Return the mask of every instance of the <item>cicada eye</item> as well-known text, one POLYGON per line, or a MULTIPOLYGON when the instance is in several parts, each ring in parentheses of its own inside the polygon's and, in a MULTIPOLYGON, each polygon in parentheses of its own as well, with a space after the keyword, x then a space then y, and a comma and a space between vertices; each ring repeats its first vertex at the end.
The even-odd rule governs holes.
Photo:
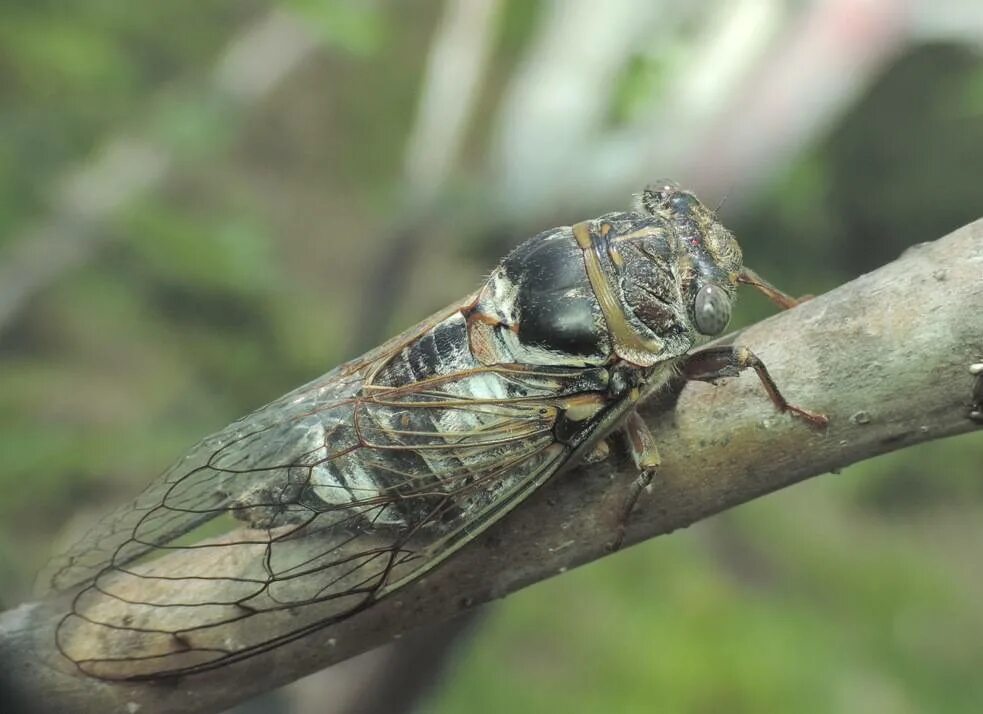
POLYGON ((731 313, 731 305, 729 296, 721 287, 711 284, 707 284, 700 289, 696 296, 694 308, 696 326, 700 333, 707 335, 718 335, 725 329, 729 321, 731 313))
POLYGON ((659 211, 667 207, 670 197, 678 193, 680 189, 676 183, 666 178, 644 188, 641 198, 641 205, 647 213, 654 216, 659 214, 659 211))

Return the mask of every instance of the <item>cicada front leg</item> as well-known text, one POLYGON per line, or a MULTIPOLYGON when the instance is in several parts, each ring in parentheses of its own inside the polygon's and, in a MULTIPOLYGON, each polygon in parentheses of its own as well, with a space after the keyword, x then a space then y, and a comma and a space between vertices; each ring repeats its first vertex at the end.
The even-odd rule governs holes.
POLYGON ((689 380, 713 382, 718 379, 736 376, 745 369, 754 369, 772 402, 780 412, 788 412, 819 428, 826 427, 830 421, 826 415, 799 407, 788 402, 782 394, 762 361, 747 346, 722 346, 707 348, 688 357, 684 366, 684 376, 689 380))
POLYGON ((632 485, 620 515, 614 540, 609 544, 608 549, 613 552, 619 550, 623 544, 629 518, 642 494, 649 488, 658 468, 661 464, 661 458, 653 436, 641 416, 633 409, 629 414, 622 428, 626 438, 629 452, 638 471, 638 475, 632 485))
MULTIPOLYGON (((754 369, 775 407, 782 412, 788 412, 816 427, 826 427, 829 421, 826 415, 808 410, 790 403, 782 394, 762 361, 747 347, 722 346, 709 348, 689 356, 684 364, 683 373, 686 379, 713 382, 719 379, 736 376, 745 369, 754 369)), ((629 452, 639 473, 626 499, 617 527, 616 536, 608 547, 612 551, 618 550, 623 544, 629 517, 643 493, 650 487, 661 461, 655 440, 644 421, 636 411, 631 410, 622 428, 627 440, 629 452)), ((983 374, 983 364, 979 371, 983 374)))
POLYGON ((813 295, 807 295, 796 298, 778 289, 747 266, 743 266, 737 279, 738 283, 748 285, 757 289, 774 303, 783 309, 790 309, 812 299, 813 295))
POLYGON ((968 415, 971 420, 983 424, 983 361, 970 365, 969 372, 976 377, 972 393, 972 401, 968 415))

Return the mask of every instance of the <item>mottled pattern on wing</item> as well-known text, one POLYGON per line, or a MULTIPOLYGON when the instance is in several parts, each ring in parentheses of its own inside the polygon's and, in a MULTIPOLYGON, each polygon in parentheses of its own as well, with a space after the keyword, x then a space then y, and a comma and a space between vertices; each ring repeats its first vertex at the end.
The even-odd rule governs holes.
POLYGON ((583 391, 582 369, 535 370, 517 365, 490 368, 467 364, 462 347, 435 372, 405 384, 387 385, 384 380, 412 368, 410 347, 432 334, 444 340, 460 329, 455 316, 445 316, 405 334, 361 360, 343 366, 263 408, 201 442, 133 502, 97 526, 78 546, 52 564, 50 582, 55 589, 80 588, 57 634, 59 649, 86 673, 105 678, 153 678, 205 670, 251 656, 348 617, 439 562, 504 513, 558 469, 570 455, 570 447, 556 443, 551 431, 558 411, 551 397, 583 391))

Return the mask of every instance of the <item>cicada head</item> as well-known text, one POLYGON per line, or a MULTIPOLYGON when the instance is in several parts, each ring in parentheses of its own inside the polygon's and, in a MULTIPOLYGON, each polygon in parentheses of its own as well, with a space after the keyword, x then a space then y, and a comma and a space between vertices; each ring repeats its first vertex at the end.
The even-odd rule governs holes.
POLYGON ((742 269, 742 251, 733 236, 695 196, 666 181, 641 193, 635 212, 610 214, 573 227, 574 235, 584 255, 587 272, 601 308, 614 350, 622 359, 640 366, 649 366, 682 355, 707 338, 722 333, 727 326, 742 269))
POLYGON ((646 188, 639 199, 643 213, 660 218, 667 224, 666 247, 671 257, 669 272, 674 277, 691 331, 696 339, 721 334, 728 324, 739 278, 742 272, 742 252, 733 234, 719 222, 714 211, 710 210, 692 194, 668 182, 664 182, 655 187, 646 188))

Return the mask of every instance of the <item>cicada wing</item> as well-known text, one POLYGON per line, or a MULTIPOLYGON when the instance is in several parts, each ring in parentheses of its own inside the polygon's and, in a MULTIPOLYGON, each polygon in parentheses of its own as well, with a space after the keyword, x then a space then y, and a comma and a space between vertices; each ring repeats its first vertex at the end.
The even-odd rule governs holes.
MULTIPOLYGON (((504 514, 550 476, 565 460, 561 448, 531 459, 535 467, 466 522, 435 538, 428 528, 429 520, 414 525, 416 532, 366 528, 385 506, 368 504, 353 507, 349 527, 333 521, 325 527, 318 526, 319 513, 296 527, 238 532, 229 538, 202 542, 195 553, 177 550, 147 563, 106 570, 76 597, 72 611, 58 629, 58 647, 86 673, 106 679, 161 678, 208 670, 259 654, 353 615, 445 559, 504 514)), ((452 507, 452 497, 446 498, 445 507, 431 510, 429 517, 439 522, 452 507)))
POLYGON ((38 576, 39 591, 64 591, 87 583, 108 567, 117 567, 160 548, 164 544, 199 528, 215 537, 234 524, 218 516, 233 513, 245 493, 259 499, 264 492, 281 493, 282 508, 290 509, 288 494, 282 489, 289 482, 290 466, 300 466, 319 455, 327 457, 328 445, 311 441, 319 434, 328 434, 322 425, 349 423, 355 397, 363 385, 363 376, 455 311, 448 307, 368 353, 279 398, 199 443, 133 500, 102 519, 66 552, 52 559, 38 576))
POLYGON ((317 432, 304 433, 307 427, 323 420, 344 419, 351 410, 351 398, 360 383, 356 378, 343 379, 333 372, 264 407, 200 442, 130 502, 97 522, 73 547, 51 560, 38 578, 42 589, 64 591, 89 583, 105 568, 120 567, 163 548, 192 532, 216 536, 238 526, 232 516, 248 494, 268 494, 270 499, 278 496, 288 510, 286 487, 293 462, 303 458, 305 449, 317 450, 311 439, 317 432))
POLYGON ((560 388, 554 375, 504 369, 471 368, 392 387, 368 384, 387 356, 354 368, 340 368, 207 439, 63 561, 52 581, 56 587, 82 585, 57 633, 58 648, 86 673, 109 679, 171 676, 209 669, 252 656, 350 616, 435 565, 512 508, 567 461, 571 448, 555 441, 552 430, 557 411, 550 400, 560 388), (475 386, 505 396, 476 399, 475 386), (509 388, 526 396, 510 398, 509 388))

